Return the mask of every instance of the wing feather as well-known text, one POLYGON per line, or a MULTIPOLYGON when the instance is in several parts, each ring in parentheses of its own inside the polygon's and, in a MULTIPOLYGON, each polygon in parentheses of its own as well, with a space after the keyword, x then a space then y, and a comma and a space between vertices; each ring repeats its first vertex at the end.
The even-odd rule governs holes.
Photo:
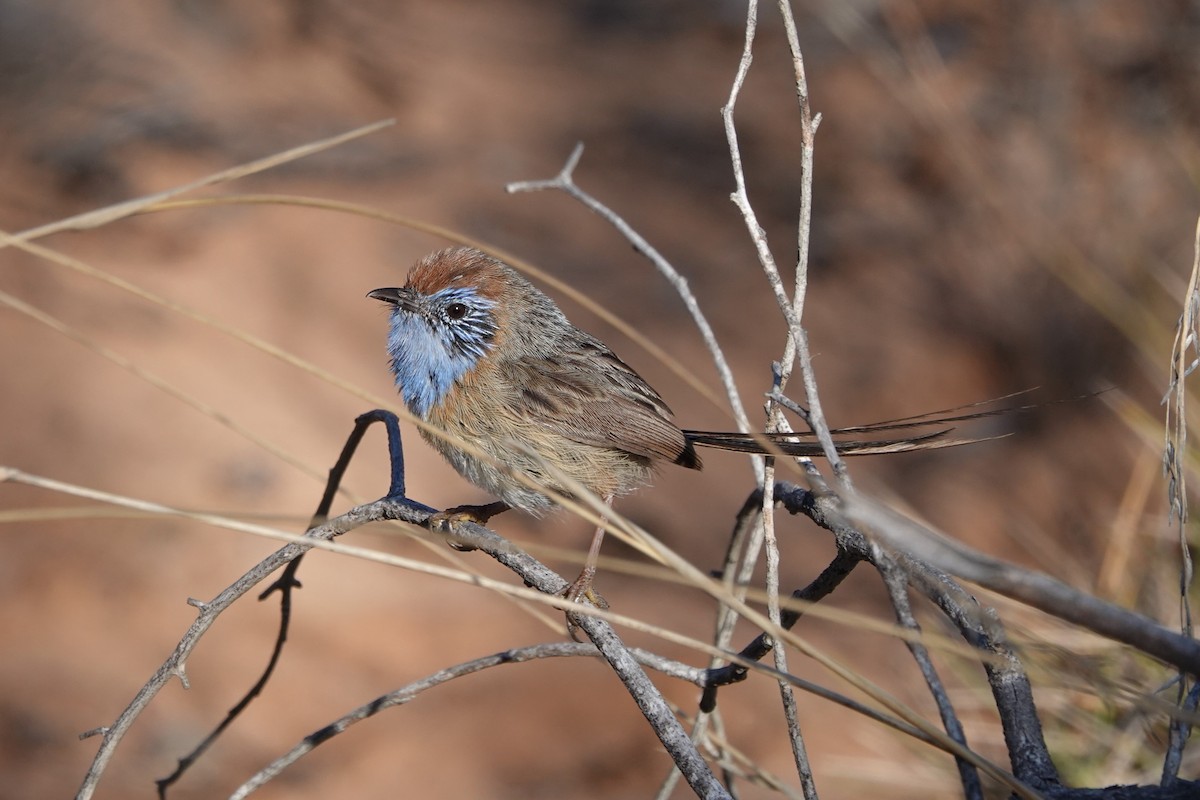
POLYGON ((593 446, 619 449, 654 461, 663 460, 699 469, 699 459, 679 428, 673 423, 671 411, 661 396, 632 369, 598 340, 584 334, 586 338, 574 348, 564 348, 555 354, 506 362, 500 368, 507 372, 508 385, 520 387, 512 397, 525 415, 548 429, 573 441, 593 446))

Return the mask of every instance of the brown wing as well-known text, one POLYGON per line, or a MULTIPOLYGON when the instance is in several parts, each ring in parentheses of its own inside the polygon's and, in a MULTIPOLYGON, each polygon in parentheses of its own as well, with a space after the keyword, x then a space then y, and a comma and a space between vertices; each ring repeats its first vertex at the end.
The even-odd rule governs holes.
POLYGON ((588 336, 574 349, 543 357, 525 358, 505 363, 500 368, 508 373, 509 385, 519 387, 514 400, 522 404, 522 412, 556 433, 582 444, 618 449, 653 460, 663 460, 695 469, 700 469, 700 459, 681 431, 671 420, 671 411, 658 393, 604 345, 588 336))

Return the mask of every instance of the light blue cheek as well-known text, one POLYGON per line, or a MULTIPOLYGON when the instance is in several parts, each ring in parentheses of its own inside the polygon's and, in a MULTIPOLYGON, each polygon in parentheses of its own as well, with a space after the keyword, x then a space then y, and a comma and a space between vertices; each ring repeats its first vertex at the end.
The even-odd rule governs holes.
POLYGON ((439 404, 458 379, 474 366, 477 357, 454 352, 447 334, 434 330, 420 318, 397 309, 391 316, 388 340, 388 350, 396 383, 410 411, 421 418, 426 418, 430 411, 439 404))

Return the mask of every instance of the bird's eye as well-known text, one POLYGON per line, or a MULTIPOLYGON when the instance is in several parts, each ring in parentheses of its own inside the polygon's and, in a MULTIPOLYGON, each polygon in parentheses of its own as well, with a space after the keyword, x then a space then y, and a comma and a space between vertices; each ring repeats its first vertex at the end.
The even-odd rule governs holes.
POLYGON ((466 316, 468 308, 464 303, 455 302, 446 307, 445 312, 450 319, 459 320, 466 316))

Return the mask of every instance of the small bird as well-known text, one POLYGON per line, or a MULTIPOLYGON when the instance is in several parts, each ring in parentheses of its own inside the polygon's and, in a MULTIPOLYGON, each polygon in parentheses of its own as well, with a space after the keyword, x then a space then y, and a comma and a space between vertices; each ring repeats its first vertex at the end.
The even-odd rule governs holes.
MULTIPOLYGON (((442 519, 458 516, 481 522, 510 507, 538 515, 554 507, 550 492, 571 496, 571 480, 608 502, 645 484, 660 463, 701 470, 696 444, 748 452, 809 456, 821 455, 819 443, 789 441, 782 435, 681 431, 662 397, 602 341, 572 325, 553 300, 504 263, 476 249, 459 247, 432 253, 414 264, 403 287, 374 289, 367 296, 392 304, 387 349, 396 383, 410 412, 450 437, 420 433, 463 477, 501 500, 486 506, 463 506, 442 512, 442 519), (459 447, 456 440, 466 441, 488 458, 482 458, 459 447), (517 480, 517 472, 528 477, 532 486, 517 480)), ((838 449, 850 455, 942 447, 940 432, 928 436, 871 442, 839 442, 838 449)), ((603 534, 602 525, 594 538, 585 569, 568 593, 572 600, 588 590, 603 534)))

